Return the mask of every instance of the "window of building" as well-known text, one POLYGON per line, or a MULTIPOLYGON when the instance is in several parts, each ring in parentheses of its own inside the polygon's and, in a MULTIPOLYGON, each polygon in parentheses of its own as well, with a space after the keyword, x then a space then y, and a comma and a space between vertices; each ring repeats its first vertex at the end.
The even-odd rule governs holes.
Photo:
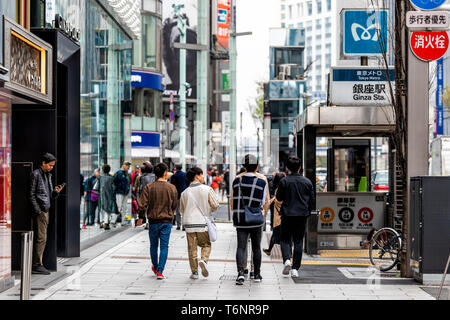
POLYGON ((308 14, 310 17, 313 13, 313 8, 312 1, 308 1, 307 6, 308 10, 308 14))
POLYGON ((320 19, 316 19, 316 30, 321 30, 322 28, 322 20, 320 19))
POLYGON ((292 5, 289 5, 288 7, 289 19, 292 19, 293 18, 292 13, 293 13, 292 10, 292 5))
POLYGON ((281 28, 285 28, 285 23, 283 23, 285 22, 281 23, 281 28))
POLYGON ((288 27, 290 28, 294 28, 294 24, 289 24, 288 27))
POLYGON ((297 24, 298 29, 299 28, 303 28, 303 23, 301 22, 297 24))
POLYGON ((322 13, 322 2, 323 1, 319 0, 317 2, 317 13, 320 14, 322 13))
POLYGON ((331 0, 327 0, 327 10, 330 11, 331 11, 332 7, 332 5, 331 0))
POLYGON ((316 41, 321 41, 322 39, 322 35, 321 34, 317 34, 316 37, 316 41))
POLYGON ((301 3, 297 4, 297 15, 298 17, 302 17, 303 15, 303 5, 304 4, 301 3))
POLYGON ((327 54, 325 55, 326 69, 329 69, 331 66, 331 54, 327 54))

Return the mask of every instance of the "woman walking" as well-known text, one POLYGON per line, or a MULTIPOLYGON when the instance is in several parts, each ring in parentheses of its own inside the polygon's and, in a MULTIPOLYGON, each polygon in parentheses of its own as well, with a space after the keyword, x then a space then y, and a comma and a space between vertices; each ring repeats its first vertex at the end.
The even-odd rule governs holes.
POLYGON ((202 268, 202 275, 207 278, 209 274, 207 267, 207 263, 211 252, 211 243, 208 232, 207 224, 205 219, 209 219, 211 213, 217 210, 219 206, 219 201, 217 195, 211 187, 205 185, 202 168, 194 167, 187 172, 186 179, 191 182, 188 188, 181 194, 180 203, 180 211, 183 217, 183 225, 185 228, 188 247, 188 251, 191 273, 190 279, 198 279, 198 267, 202 268), (201 260, 198 261, 197 253, 198 247, 201 247, 201 260))
MULTIPOLYGON (((270 200, 273 205, 273 230, 268 249, 263 249, 263 252, 270 257, 272 249, 275 244, 280 244, 281 216, 280 218, 279 211, 280 211, 282 202, 277 201, 275 197, 270 200)), ((285 173, 276 173, 273 180, 273 187, 275 191, 275 195, 281 179, 285 177, 285 173)))
POLYGON ((103 173, 100 177, 99 208, 99 212, 101 227, 105 230, 110 230, 111 214, 116 215, 117 210, 117 206, 115 198, 114 186, 113 177, 110 173, 111 167, 107 164, 103 164, 103 173))

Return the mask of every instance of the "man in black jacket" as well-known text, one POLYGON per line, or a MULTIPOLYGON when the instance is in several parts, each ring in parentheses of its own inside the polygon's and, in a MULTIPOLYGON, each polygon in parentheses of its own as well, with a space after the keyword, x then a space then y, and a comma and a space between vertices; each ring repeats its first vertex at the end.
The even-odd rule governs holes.
POLYGON ((276 200, 283 202, 280 210, 281 222, 281 246, 284 264, 283 275, 288 276, 290 271, 292 278, 298 277, 298 270, 301 265, 303 241, 307 219, 313 209, 314 198, 315 196, 313 186, 310 180, 299 173, 301 166, 301 160, 297 157, 289 157, 287 164, 290 174, 281 180, 276 195, 276 200), (294 248, 292 271, 290 259, 291 253, 291 244, 293 240, 294 248))
POLYGON ((53 188, 50 171, 52 171, 56 162, 56 157, 49 153, 44 153, 41 159, 41 167, 33 171, 30 176, 30 185, 28 197, 32 205, 33 217, 34 240, 33 251, 33 257, 32 274, 50 274, 50 272, 43 266, 42 259, 47 239, 47 229, 49 222, 49 210, 51 206, 51 200, 56 198, 64 187, 64 185, 57 186, 53 188))

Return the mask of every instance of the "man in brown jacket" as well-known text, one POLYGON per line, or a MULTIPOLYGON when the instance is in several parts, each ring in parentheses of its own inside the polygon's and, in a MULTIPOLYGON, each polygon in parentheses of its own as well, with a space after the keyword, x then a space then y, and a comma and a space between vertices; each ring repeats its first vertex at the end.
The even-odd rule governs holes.
POLYGON ((165 279, 163 273, 168 254, 168 247, 174 214, 177 207, 178 197, 175 186, 167 182, 168 167, 165 163, 160 163, 154 167, 154 171, 157 181, 150 184, 146 185, 138 200, 138 208, 139 218, 135 226, 142 225, 146 212, 149 225, 150 252, 152 263, 152 270, 159 280, 165 279), (158 241, 160 245, 160 254, 158 258, 158 241))

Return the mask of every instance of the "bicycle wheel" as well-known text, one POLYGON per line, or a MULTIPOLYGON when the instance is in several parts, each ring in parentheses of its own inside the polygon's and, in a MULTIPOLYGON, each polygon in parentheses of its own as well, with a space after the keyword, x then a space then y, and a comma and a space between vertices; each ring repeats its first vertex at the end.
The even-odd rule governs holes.
POLYGON ((371 263, 380 271, 387 271, 393 268, 399 261, 399 255, 401 248, 401 243, 399 234, 395 230, 388 228, 383 228, 375 233, 370 242, 369 254, 371 263))

